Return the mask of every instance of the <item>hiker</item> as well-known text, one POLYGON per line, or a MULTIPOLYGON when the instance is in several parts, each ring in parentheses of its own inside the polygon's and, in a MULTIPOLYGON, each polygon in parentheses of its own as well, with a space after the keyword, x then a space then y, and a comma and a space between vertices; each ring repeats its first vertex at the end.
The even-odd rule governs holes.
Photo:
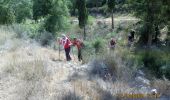
POLYGON ((130 34, 128 36, 128 46, 130 47, 134 41, 134 39, 135 31, 133 30, 131 30, 130 34))
POLYGON ((77 46, 78 52, 78 60, 81 61, 83 60, 82 55, 82 48, 84 47, 84 43, 80 40, 76 39, 78 38, 73 38, 73 43, 72 41, 73 46, 77 46))
POLYGON ((116 43, 115 39, 113 38, 112 37, 109 43, 109 46, 110 50, 114 50, 116 43))
POLYGON ((66 57, 66 60, 69 61, 71 60, 70 53, 72 43, 71 42, 69 38, 64 34, 62 34, 62 37, 60 41, 60 44, 62 44, 64 48, 66 57))

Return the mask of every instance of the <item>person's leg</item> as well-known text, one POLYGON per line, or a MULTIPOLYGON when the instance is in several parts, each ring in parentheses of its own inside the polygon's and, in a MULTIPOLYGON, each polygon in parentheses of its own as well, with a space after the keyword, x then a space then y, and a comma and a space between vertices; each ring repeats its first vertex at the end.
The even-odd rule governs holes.
POLYGON ((81 61, 82 60, 82 56, 81 49, 79 49, 78 52, 78 60, 81 61))
POLYGON ((68 60, 68 49, 65 49, 65 54, 67 62, 68 60))
POLYGON ((68 59, 69 62, 71 59, 70 52, 71 48, 69 46, 68 51, 68 55, 67 53, 68 59))
POLYGON ((79 54, 80 52, 80 60, 83 60, 82 55, 82 50, 81 48, 79 54))

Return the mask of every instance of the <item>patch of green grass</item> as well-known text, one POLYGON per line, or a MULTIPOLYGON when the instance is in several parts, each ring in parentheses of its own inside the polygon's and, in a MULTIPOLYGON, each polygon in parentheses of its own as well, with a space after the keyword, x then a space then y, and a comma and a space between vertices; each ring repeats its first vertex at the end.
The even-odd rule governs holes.
POLYGON ((88 23, 89 25, 93 25, 93 24, 95 20, 96 19, 92 16, 88 16, 88 23))

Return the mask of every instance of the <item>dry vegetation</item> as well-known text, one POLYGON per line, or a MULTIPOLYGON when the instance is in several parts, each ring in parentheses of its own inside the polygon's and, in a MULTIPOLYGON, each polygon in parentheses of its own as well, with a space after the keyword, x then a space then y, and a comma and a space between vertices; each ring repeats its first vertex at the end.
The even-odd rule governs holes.
POLYGON ((169 81, 155 80, 150 85, 142 83, 142 87, 137 87, 138 84, 135 79, 134 74, 135 69, 131 69, 127 67, 127 63, 125 62, 123 57, 127 56, 126 52, 129 52, 119 47, 115 48, 114 55, 110 55, 110 53, 100 56, 96 57, 91 63, 83 65, 77 62, 75 54, 72 62, 67 62, 64 60, 65 56, 62 51, 60 56, 61 62, 59 59, 58 51, 54 51, 51 47, 48 48, 42 47, 39 44, 32 40, 27 39, 23 40, 23 39, 16 38, 17 34, 13 31, 5 30, 1 27, 0 32, 0 79, 0 100, 62 100, 118 100, 118 94, 129 93, 143 93, 150 92, 149 88, 156 88, 160 92, 165 95, 169 95, 169 81), (143 90, 143 87, 151 87, 143 90))
MULTIPOLYGON (((49 48, 44 48, 35 43, 30 40, 24 40, 15 38, 15 32, 7 32, 1 29, 1 44, 0 49, 1 47, 0 72, 0 99, 5 100, 49 100, 82 100, 80 99, 87 100, 91 99, 94 100, 104 100, 101 98, 107 98, 107 96, 113 97, 117 93, 126 89, 128 90, 131 89, 127 84, 118 81, 114 83, 106 82, 102 79, 97 77, 93 80, 89 79, 89 72, 90 66, 86 65, 81 65, 76 62, 67 62, 63 61, 59 62, 58 59, 58 52, 55 51, 49 48), (77 74, 77 76, 74 75, 77 74)), ((61 59, 64 59, 64 56, 62 52, 61 59)))

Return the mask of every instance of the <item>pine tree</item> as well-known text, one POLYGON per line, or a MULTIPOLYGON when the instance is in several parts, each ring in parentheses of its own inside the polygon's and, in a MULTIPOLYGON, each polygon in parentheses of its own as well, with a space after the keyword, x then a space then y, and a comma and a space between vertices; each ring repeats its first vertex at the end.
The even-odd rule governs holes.
POLYGON ((67 26, 67 18, 69 14, 68 7, 67 9, 67 4, 66 0, 55 0, 52 5, 52 8, 51 8, 49 13, 48 14, 47 21, 46 19, 45 24, 44 26, 46 31, 53 33, 54 36, 56 34, 54 33, 63 29, 67 26))
POLYGON ((69 10, 68 12, 67 4, 66 0, 34 0, 33 5, 33 16, 35 20, 36 20, 42 17, 46 19, 45 21, 44 28, 47 31, 53 34, 54 36, 56 32, 61 30, 65 28, 67 25, 66 23, 68 15, 69 15, 69 10))
POLYGON ((52 4, 53 0, 33 0, 33 16, 34 20, 36 20, 40 18, 40 17, 44 17, 48 15, 50 12, 51 7, 52 9, 52 4))
POLYGON ((0 1, 0 24, 8 24, 6 25, 11 24, 15 21, 15 17, 13 11, 10 9, 8 3, 9 5, 9 0, 4 0, 6 1, 0 1))
POLYGON ((82 28, 84 28, 84 41, 86 38, 86 28, 85 30, 88 18, 88 15, 86 5, 86 0, 77 0, 77 4, 76 2, 78 10, 78 14, 79 18, 78 16, 79 23, 79 27, 82 28))
POLYGON ((157 39, 159 31, 159 26, 162 22, 162 19, 160 15, 161 15, 162 3, 160 0, 130 0, 130 4, 131 4, 136 16, 141 19, 143 26, 141 30, 140 29, 141 33, 141 36, 139 40, 140 45, 141 44, 148 45, 149 47, 151 46, 154 39, 158 40, 157 39), (155 36, 154 38, 152 37, 155 36))
POLYGON ((114 20, 113 11, 115 7, 115 0, 108 0, 108 6, 110 13, 111 11, 112 17, 111 16, 112 19, 112 29, 114 29, 114 20))

